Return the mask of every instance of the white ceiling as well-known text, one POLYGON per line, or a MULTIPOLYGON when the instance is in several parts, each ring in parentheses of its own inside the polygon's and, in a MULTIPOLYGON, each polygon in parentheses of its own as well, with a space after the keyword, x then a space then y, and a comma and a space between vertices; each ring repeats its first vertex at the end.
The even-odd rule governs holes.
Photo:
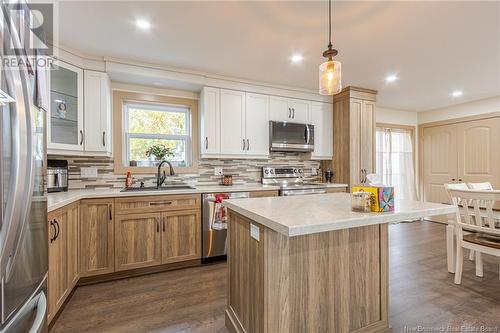
MULTIPOLYGON (((323 60, 321 54, 327 43, 327 2, 295 1, 202 2, 90 1, 60 2, 59 14, 60 43, 88 55, 106 56, 202 71, 215 74, 316 90, 318 83, 318 66, 323 60), (136 17, 151 21, 151 31, 140 31, 134 24, 136 17), (288 59, 293 52, 302 53, 305 59, 302 64, 292 65, 288 59)), ((492 96, 500 95, 500 2, 450 2, 427 1, 415 2, 335 1, 334 6, 334 45, 339 51, 338 60, 342 61, 344 86, 353 85, 379 90, 378 105, 393 108, 420 111, 492 96), (385 75, 396 72, 401 80, 388 86, 384 81, 385 75), (464 95, 457 99, 450 98, 450 92, 463 89, 464 95)))

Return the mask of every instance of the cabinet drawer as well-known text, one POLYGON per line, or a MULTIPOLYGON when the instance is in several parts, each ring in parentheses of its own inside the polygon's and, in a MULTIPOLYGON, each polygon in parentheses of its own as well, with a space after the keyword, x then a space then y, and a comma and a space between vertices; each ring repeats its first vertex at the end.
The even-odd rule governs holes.
POLYGON ((155 196, 137 197, 117 198, 115 201, 115 211, 117 215, 121 215, 125 214, 151 212, 168 211, 192 209, 200 209, 201 198, 199 194, 190 194, 186 195, 171 195, 155 196))

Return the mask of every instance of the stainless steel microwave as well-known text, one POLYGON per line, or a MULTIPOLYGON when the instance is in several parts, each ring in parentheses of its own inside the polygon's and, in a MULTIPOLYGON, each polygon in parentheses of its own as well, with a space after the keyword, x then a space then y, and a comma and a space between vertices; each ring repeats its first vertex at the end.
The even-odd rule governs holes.
POLYGON ((269 129, 270 127, 270 151, 299 152, 310 152, 314 150, 314 125, 309 124, 305 124, 285 122, 270 121, 269 129))

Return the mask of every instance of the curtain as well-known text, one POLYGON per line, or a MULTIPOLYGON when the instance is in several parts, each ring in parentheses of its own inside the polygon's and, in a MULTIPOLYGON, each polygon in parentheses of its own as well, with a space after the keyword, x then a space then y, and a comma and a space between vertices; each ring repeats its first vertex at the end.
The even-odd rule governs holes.
POLYGON ((394 186, 396 196, 401 199, 417 200, 415 179, 413 145, 412 134, 411 130, 390 128, 377 128, 376 135, 376 169, 377 177, 383 185, 394 186))

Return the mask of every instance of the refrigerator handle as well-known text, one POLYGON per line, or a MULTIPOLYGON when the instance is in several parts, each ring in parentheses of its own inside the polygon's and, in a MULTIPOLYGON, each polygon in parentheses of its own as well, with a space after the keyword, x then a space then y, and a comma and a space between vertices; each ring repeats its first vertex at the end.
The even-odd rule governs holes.
POLYGON ((32 327, 29 331, 29 333, 41 333, 45 325, 47 310, 47 300, 44 292, 41 292, 41 293, 38 299, 37 306, 37 311, 34 322, 32 327))

